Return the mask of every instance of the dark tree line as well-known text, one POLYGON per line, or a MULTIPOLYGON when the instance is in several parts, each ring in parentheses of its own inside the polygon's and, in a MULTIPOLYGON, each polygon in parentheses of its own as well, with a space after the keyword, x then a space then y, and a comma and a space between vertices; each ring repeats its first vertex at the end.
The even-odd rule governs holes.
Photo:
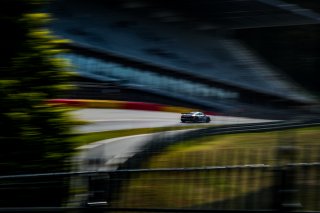
MULTIPOLYGON (((63 51, 59 49, 59 41, 45 28, 50 19, 49 15, 40 12, 44 1, 38 0, 2 0, 0 4, 0 25, 1 29, 0 38, 0 141, 0 175, 33 173, 37 173, 69 171, 70 167, 69 159, 73 150, 73 146, 70 134, 72 122, 68 115, 68 109, 61 107, 53 107, 46 104, 46 100, 57 97, 69 87, 70 74, 67 62, 56 56, 63 51)), ((32 193, 38 193, 39 197, 42 193, 20 190, 21 199, 32 196, 32 193), (25 194, 30 196, 22 197, 21 193, 25 194)), ((10 195, 10 191, 6 195, 2 194, 0 199, 10 195)), ((61 182, 57 184, 66 184, 61 182)))

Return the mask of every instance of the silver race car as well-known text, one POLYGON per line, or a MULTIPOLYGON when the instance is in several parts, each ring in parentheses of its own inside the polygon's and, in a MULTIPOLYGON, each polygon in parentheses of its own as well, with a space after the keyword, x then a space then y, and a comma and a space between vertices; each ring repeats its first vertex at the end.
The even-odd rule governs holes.
POLYGON ((189 113, 182 113, 181 117, 181 121, 182 123, 187 122, 202 122, 209 123, 211 120, 210 116, 203 114, 205 113, 199 112, 191 112, 189 113))

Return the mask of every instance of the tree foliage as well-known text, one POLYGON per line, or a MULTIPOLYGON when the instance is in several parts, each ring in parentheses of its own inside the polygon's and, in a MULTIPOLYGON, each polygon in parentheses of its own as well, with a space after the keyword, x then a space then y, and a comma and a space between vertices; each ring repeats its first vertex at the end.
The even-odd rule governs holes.
POLYGON ((46 29, 46 25, 50 19, 49 15, 39 12, 43 2, 39 0, 5 0, 0 2, 0 22, 2 31, 0 39, 1 48, 0 75, 0 153, 0 174, 13 174, 47 172, 68 170, 68 160, 73 149, 70 134, 72 121, 68 116, 68 110, 61 107, 53 107, 46 104, 46 100, 61 95, 69 86, 70 75, 68 64, 56 55, 62 52, 59 48, 59 41, 46 29))

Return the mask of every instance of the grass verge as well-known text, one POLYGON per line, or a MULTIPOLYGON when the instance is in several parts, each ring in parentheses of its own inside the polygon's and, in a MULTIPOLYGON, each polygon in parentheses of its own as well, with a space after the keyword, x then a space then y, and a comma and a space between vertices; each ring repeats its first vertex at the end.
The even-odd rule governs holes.
MULTIPOLYGON (((233 169, 229 170, 194 172, 169 172, 143 173, 132 175, 123 187, 118 200, 114 202, 114 206, 123 207, 148 207, 177 208, 185 207, 229 209, 236 208, 256 209, 262 208, 267 209, 272 207, 274 193, 272 189, 276 177, 273 169, 233 169)), ((320 127, 305 128, 259 133, 247 133, 206 137, 187 141, 166 148, 163 152, 156 154, 144 163, 144 168, 203 167, 208 166, 241 165, 248 164, 260 164, 277 165, 289 162, 313 162, 320 161, 319 151, 320 127), (295 144, 295 152, 286 149, 278 150, 279 146, 287 147, 295 144), (294 160, 289 159, 295 154, 294 160)), ((316 199, 319 195, 320 187, 318 183, 320 177, 318 169, 311 168, 307 169, 297 169, 296 184, 299 190, 298 197, 305 210, 319 210, 320 206, 316 199)))

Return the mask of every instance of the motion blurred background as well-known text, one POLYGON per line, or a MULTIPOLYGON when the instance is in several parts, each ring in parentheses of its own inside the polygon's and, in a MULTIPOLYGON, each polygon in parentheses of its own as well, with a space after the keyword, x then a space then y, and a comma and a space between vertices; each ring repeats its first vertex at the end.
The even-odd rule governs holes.
POLYGON ((320 85, 319 81, 320 55, 320 3, 314 0, 71 0, 57 0, 45 2, 40 0, 4 0, 0 5, 1 42, 0 77, 0 211, 81 211, 85 210, 116 211, 200 211, 214 210, 319 211, 319 109, 320 85), (191 110, 203 111, 211 116, 211 124, 180 124, 180 113, 191 110))
POLYGON ((142 1, 62 1, 58 0, 53 2, 49 10, 55 18, 50 27, 56 35, 73 40, 70 45, 71 53, 64 55, 71 60, 79 77, 77 84, 80 88, 69 97, 85 97, 92 98, 143 101, 197 107, 230 114, 258 117, 286 118, 295 115, 301 110, 305 112, 316 108, 319 91, 319 75, 317 71, 319 64, 318 22, 320 17, 317 13, 318 5, 312 1, 291 2, 281 1, 225 1, 221 0, 207 1, 142 1))

